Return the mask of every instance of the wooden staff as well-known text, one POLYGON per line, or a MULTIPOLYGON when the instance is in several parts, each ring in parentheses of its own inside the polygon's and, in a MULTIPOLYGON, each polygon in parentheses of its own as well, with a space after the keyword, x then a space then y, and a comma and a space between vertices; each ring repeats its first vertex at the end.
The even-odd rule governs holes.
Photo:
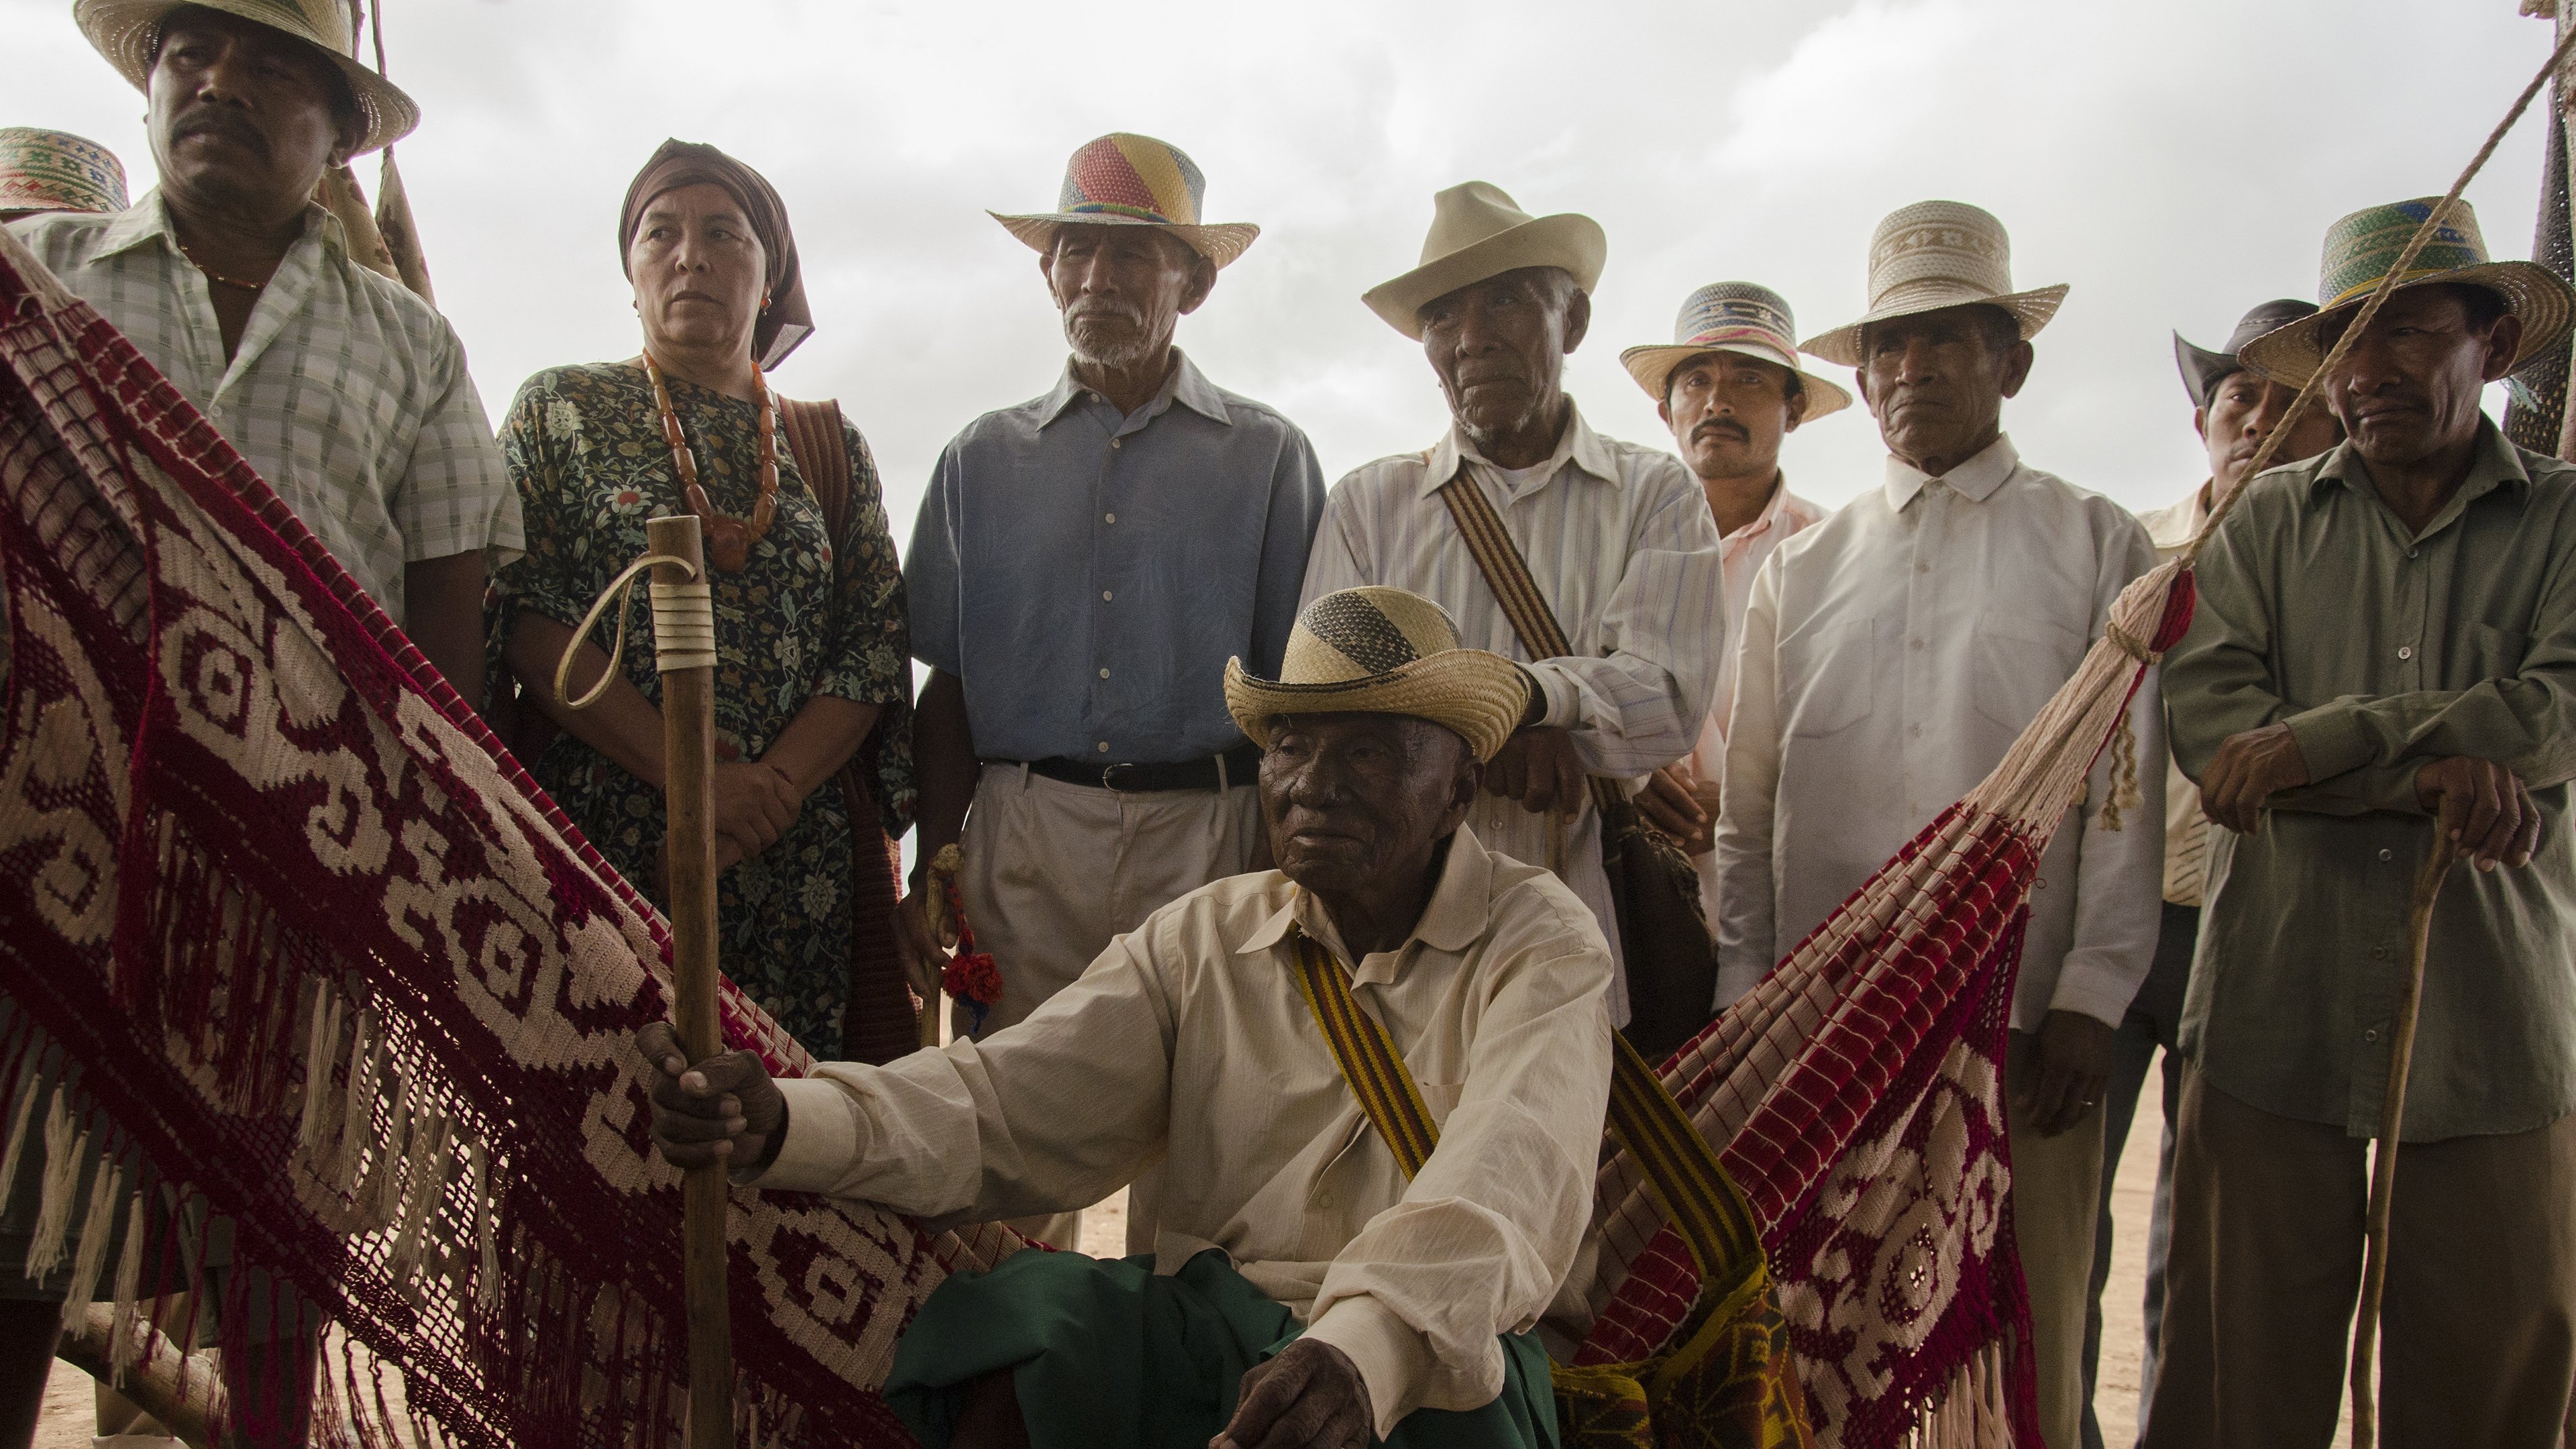
POLYGON ((2388 1255, 2391 1208, 2405 1096, 2428 952, 2431 910, 2458 852, 2437 819, 2434 823, 2436 842, 2413 886, 2408 923, 2410 957, 2392 1030, 2391 1053, 2366 1222, 2365 1270, 2351 1362, 2352 1449, 2373 1449, 2376 1429, 2375 1354, 2388 1255))

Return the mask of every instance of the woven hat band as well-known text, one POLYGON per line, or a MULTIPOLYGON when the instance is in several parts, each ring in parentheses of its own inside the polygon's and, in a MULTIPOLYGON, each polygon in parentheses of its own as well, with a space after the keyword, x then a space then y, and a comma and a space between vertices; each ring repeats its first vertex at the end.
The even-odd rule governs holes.
POLYGON ((1916 302, 1938 291, 1999 296, 2012 292, 2009 239, 2000 222, 1989 213, 1965 203, 1934 200, 1903 207, 1882 220, 1870 249, 1870 290, 1872 312, 1916 302))
POLYGON ((113 154, 95 143, 68 133, 25 127, 0 128, 0 210, 99 212, 123 211, 128 205, 124 168, 113 154))
MULTIPOLYGON (((2388 273, 2416 231, 2431 214, 2441 198, 2422 198, 2365 209, 2342 218, 2326 234, 2321 261, 2319 297, 2322 305, 2330 307, 2367 293, 2388 273)), ((2451 206, 2401 282, 2488 263, 2489 257, 2473 208, 2465 200, 2451 206)))
POLYGON ((1797 370, 1794 350, 1780 335, 1763 328, 1746 326, 1719 329, 1678 340, 1678 345, 1694 346, 1735 351, 1753 350, 1770 357, 1780 365, 1793 371, 1797 370))
POLYGON ((1059 201, 1058 212, 1073 214, 1109 214, 1174 225, 1198 225, 1204 193, 1204 176, 1180 149, 1153 138, 1127 133, 1113 133, 1084 144, 1069 159, 1059 201))

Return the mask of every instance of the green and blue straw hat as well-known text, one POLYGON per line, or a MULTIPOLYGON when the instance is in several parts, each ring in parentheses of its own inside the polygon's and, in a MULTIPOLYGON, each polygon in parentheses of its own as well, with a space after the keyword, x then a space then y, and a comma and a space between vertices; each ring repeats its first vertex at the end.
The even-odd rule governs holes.
MULTIPOLYGON (((2369 208, 2346 216, 2330 227, 2323 245, 2318 313, 2280 327, 2244 345, 2240 353, 2245 365, 2286 386, 2303 386, 2322 363, 2327 348, 2321 341, 2324 324, 2355 311, 2388 273, 2410 239, 2442 199, 2427 197, 2369 208)), ((2463 199, 2444 214, 2438 229, 2399 280, 2399 288, 2436 284, 2476 285, 2497 293, 2523 324, 2524 332, 2514 368, 2566 343, 2576 312, 2576 291, 2546 267, 2527 261, 2491 261, 2472 207, 2463 199)))
POLYGON ((0 128, 0 213, 37 212, 118 212, 128 208, 126 180, 120 161, 104 147, 77 135, 31 127, 0 128))
POLYGON ((1112 133, 1087 142, 1069 158, 1056 212, 1035 214, 988 213, 1035 251, 1048 252, 1058 228, 1067 224, 1153 226, 1175 235, 1221 269, 1241 254, 1259 234, 1259 226, 1247 223, 1212 224, 1203 222, 1204 175, 1186 153, 1164 141, 1129 133, 1112 133))
POLYGON ((1800 421, 1810 421, 1849 406, 1854 399, 1847 390, 1798 366, 1794 316, 1785 298, 1772 289, 1746 281, 1727 281, 1701 287, 1685 301, 1676 320, 1673 343, 1636 346, 1623 350, 1619 359, 1639 385, 1660 404, 1666 400, 1670 375, 1687 361, 1716 352, 1748 356, 1786 369, 1800 379, 1808 402, 1800 421))

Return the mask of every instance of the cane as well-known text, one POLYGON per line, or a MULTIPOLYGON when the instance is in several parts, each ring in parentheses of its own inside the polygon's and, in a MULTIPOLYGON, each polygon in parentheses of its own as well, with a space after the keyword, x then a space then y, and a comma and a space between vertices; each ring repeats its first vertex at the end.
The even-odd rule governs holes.
POLYGON ((2366 1222, 2366 1252, 2363 1284, 2351 1358, 2352 1449, 2372 1449, 2376 1431, 2375 1354, 2389 1246, 2390 1216, 2405 1095, 2429 946, 2430 920, 2434 903, 2458 852, 2436 819, 2434 846, 2413 886, 2408 923, 2410 957, 2392 1029, 2391 1052, 2366 1222))
MULTIPOLYGON (((722 1051, 717 1015, 717 907, 711 778, 713 767, 712 679, 716 658, 710 586, 705 582, 699 518, 684 514, 647 520, 648 552, 623 572, 598 598, 557 665, 555 692, 573 710, 589 706, 615 680, 625 635, 626 597, 637 574, 650 567, 657 670, 661 677, 667 826, 666 845, 674 986, 673 1016, 682 1051, 693 1064, 722 1051), (567 676, 574 654, 612 598, 619 600, 616 642, 601 680, 578 701, 566 697, 567 676)), ((684 1284, 689 1343, 688 1449, 731 1449, 733 1369, 728 1310, 726 1220, 729 1187, 722 1165, 690 1169, 684 1180, 684 1284)))

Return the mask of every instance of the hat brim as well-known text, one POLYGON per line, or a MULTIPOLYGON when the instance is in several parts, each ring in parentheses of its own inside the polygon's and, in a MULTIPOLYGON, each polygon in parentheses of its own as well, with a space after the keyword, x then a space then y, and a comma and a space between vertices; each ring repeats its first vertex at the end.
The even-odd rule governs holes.
POLYGON ((1848 390, 1784 359, 1767 349, 1731 343, 1646 345, 1625 349, 1618 358, 1631 376, 1660 407, 1666 400, 1666 387, 1670 374, 1689 359, 1720 352, 1736 354, 1787 368, 1800 379, 1808 401, 1800 423, 1810 422, 1850 406, 1855 399, 1848 390))
POLYGON ((2173 336, 2177 364, 2189 397, 2196 409, 2205 408, 2210 394, 2217 384, 2229 375, 2245 369, 2245 363, 2235 354, 2207 350, 2191 344, 2176 331, 2173 336))
POLYGON ((1004 214, 988 211, 1005 229, 1034 250, 1044 253, 1050 250, 1057 229, 1065 225, 1115 225, 1152 227, 1173 234, 1221 270, 1241 255, 1259 234, 1259 225, 1248 223, 1188 225, 1108 213, 1004 214))
MULTIPOLYGON (((2565 344, 2576 319, 2576 291, 2546 267, 2527 261, 2508 261, 2412 274, 2393 291, 2440 283, 2484 286, 2505 297, 2509 312, 2523 320, 2524 335, 2509 373, 2565 344)), ((2327 350, 2320 337, 2327 320, 2352 316, 2364 303, 2375 284, 2316 313, 2268 332, 2246 344, 2238 354, 2244 365, 2269 379, 2293 387, 2303 387, 2322 364, 2327 350)))
POLYGON ((2015 318, 2021 340, 2030 340, 2052 320, 2069 289, 2067 284, 2056 285, 2002 295, 1989 295, 1962 290, 1930 291, 1875 309, 1859 320, 1817 335, 1801 343, 1801 350, 1837 365, 1857 367, 1861 364, 1861 332, 1871 324, 1968 305, 1985 305, 2000 308, 2015 318))
POLYGON ((1282 715, 1329 713, 1386 713, 1426 719, 1459 733, 1479 761, 1490 760, 1515 731, 1527 706, 1529 685, 1522 671, 1505 658, 1487 651, 1461 648, 1437 653, 1379 674, 1329 683, 1291 683, 1261 680, 1244 672, 1239 659, 1229 659, 1223 683, 1228 711, 1247 737, 1266 751, 1270 740, 1270 721, 1282 715))
POLYGON ((279 21, 296 18, 290 6, 258 0, 77 0, 74 21, 97 50, 138 89, 147 93, 154 44, 163 19, 183 4, 193 4, 267 26, 309 44, 332 61, 348 81, 365 123, 364 133, 351 154, 363 154, 387 145, 410 133, 420 121, 419 107, 410 97, 372 69, 279 21))
POLYGON ((1424 264, 1365 292, 1362 300, 1388 324, 1418 342, 1424 330, 1418 314, 1424 304, 1479 281, 1526 267, 1557 266, 1571 273, 1580 288, 1589 294, 1597 285, 1606 260, 1606 235, 1596 221, 1580 214, 1560 212, 1513 226, 1424 264))

